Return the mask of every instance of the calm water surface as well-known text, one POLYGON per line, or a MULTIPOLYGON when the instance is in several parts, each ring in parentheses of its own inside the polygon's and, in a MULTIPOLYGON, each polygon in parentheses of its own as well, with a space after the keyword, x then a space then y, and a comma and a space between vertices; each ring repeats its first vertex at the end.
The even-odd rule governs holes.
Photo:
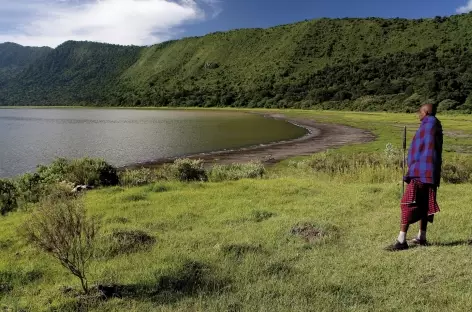
POLYGON ((235 148, 301 137, 307 131, 284 121, 264 118, 256 115, 234 112, 159 110, 105 109, 0 109, 0 177, 8 177, 34 170, 38 164, 48 164, 57 157, 76 158, 88 156, 103 158, 114 165, 119 166, 155 160, 159 158, 181 156, 196 153, 235 148))

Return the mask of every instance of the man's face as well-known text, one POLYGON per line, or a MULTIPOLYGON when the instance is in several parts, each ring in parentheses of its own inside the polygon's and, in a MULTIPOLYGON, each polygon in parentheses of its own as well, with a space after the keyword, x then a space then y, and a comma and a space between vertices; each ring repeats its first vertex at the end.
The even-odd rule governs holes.
POLYGON ((422 121, 427 114, 426 115, 426 110, 422 107, 418 110, 417 114, 420 121, 422 121))

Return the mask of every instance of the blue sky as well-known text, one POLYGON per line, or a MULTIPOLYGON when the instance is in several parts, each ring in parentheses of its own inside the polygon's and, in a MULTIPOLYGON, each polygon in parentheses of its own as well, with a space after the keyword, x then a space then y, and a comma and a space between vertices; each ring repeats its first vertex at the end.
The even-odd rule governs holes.
POLYGON ((394 17, 419 18, 424 17, 445 16, 472 11, 472 0, 0 0, 0 42, 10 41, 25 45, 54 47, 68 40, 85 40, 123 44, 146 45, 187 36, 203 35, 212 32, 238 28, 259 27, 267 27, 309 19, 324 17, 340 18, 345 17, 364 17, 373 16, 389 18, 394 17))
POLYGON ((267 27, 309 19, 324 17, 340 18, 347 17, 368 17, 372 16, 388 18, 400 17, 411 18, 457 15, 459 7, 464 9, 460 12, 472 11, 472 1, 462 0, 226 0, 221 3, 222 10, 218 18, 195 25, 192 29, 188 29, 186 33, 200 35, 216 30, 226 30, 235 28, 258 27, 267 27))

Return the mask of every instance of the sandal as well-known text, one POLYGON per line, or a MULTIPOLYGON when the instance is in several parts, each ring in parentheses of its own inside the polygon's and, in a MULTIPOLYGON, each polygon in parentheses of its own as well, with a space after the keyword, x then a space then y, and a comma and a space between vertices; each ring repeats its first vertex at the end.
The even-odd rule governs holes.
POLYGON ((427 246, 428 244, 427 240, 422 240, 417 237, 414 238, 409 242, 416 245, 424 246, 427 246))
POLYGON ((395 243, 391 245, 386 247, 385 250, 390 251, 396 251, 407 250, 409 247, 406 241, 404 243, 400 243, 397 239, 396 243, 395 243))

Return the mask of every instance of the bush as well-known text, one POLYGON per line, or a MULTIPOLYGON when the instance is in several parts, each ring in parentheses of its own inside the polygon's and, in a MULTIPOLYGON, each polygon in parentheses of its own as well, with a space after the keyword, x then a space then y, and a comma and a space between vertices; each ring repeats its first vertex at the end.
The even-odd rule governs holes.
POLYGON ((26 173, 26 174, 19 176, 15 181, 16 186, 19 192, 21 201, 23 203, 35 203, 39 202, 44 195, 46 191, 46 184, 42 181, 41 176, 37 173, 26 173))
POLYGON ((119 184, 119 178, 115 167, 112 166, 103 160, 99 159, 81 158, 83 159, 76 159, 72 160, 69 166, 66 180, 73 183, 94 186, 113 186, 119 184))
POLYGON ((260 162, 249 162, 251 163, 240 164, 220 165, 216 165, 210 170, 208 175, 210 181, 217 182, 228 180, 251 179, 262 178, 266 171, 264 165, 260 162))
POLYGON ((19 198, 18 190, 12 182, 8 180, 4 180, 0 179, 0 214, 5 215, 10 212, 15 210, 18 206, 18 196, 19 198))
POLYGON ((462 157, 457 155, 450 159, 444 161, 441 175, 444 182, 449 183, 456 184, 463 183, 472 182, 472 159, 469 157, 462 157))
POLYGON ((173 164, 168 167, 168 169, 170 172, 171 176, 175 178, 180 181, 206 181, 208 180, 206 172, 203 166, 203 160, 180 159, 176 159, 173 164))
POLYGON ((448 99, 441 101, 438 105, 437 112, 443 112, 456 109, 460 104, 460 103, 454 100, 448 99))
POLYGON ((43 251, 50 254, 55 258, 74 275, 79 278, 84 292, 88 294, 87 270, 88 264, 94 253, 95 245, 95 239, 99 228, 96 222, 92 219, 87 217, 82 202, 78 200, 59 200, 55 202, 50 201, 44 202, 30 217, 23 225, 21 234, 33 245, 43 251))
POLYGON ((80 159, 69 160, 62 158, 58 158, 48 166, 38 166, 38 173, 43 183, 55 183, 65 181, 73 183, 76 185, 83 184, 93 186, 113 186, 119 184, 119 179, 116 168, 101 159, 84 158, 80 159))
POLYGON ((43 165, 39 165, 37 169, 37 173, 39 174, 40 178, 43 183, 52 183, 59 182, 64 180, 68 172, 69 162, 66 158, 58 158, 47 166, 43 165))

